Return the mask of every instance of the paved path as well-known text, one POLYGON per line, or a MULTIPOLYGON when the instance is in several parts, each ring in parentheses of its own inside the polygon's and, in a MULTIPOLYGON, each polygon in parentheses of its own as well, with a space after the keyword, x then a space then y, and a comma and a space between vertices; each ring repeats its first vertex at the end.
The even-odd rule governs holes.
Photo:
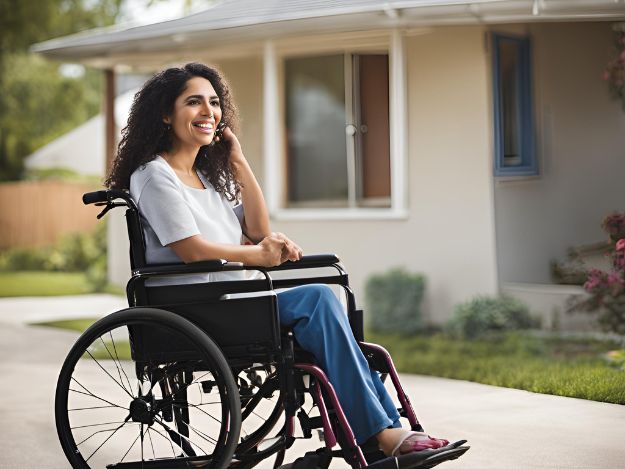
MULTIPOLYGON (((440 466, 445 468, 484 469, 548 468, 553 469, 616 469, 625 467, 625 406, 620 406, 538 394, 460 381, 403 374, 402 380, 422 421, 430 433, 454 439, 467 438, 473 448, 459 460, 440 466)), ((32 311, 28 312, 27 301, 0 300, 0 373, 2 388, 0 407, 3 425, 0 431, 0 469, 68 468, 56 437, 53 412, 54 390, 57 375, 65 355, 77 336, 71 332, 23 325, 22 320, 41 320, 42 308, 55 316, 59 305, 72 305, 72 316, 85 311, 91 317, 96 312, 90 306, 110 305, 115 310, 114 299, 107 296, 93 296, 88 298, 36 300, 31 303, 32 311), (12 307, 21 308, 18 313, 8 311, 12 307)), ((309 441, 299 443, 287 453, 287 460, 292 460, 309 446, 309 441)), ((347 467, 337 461, 332 467, 347 467)), ((267 462, 262 469, 271 467, 267 462)))

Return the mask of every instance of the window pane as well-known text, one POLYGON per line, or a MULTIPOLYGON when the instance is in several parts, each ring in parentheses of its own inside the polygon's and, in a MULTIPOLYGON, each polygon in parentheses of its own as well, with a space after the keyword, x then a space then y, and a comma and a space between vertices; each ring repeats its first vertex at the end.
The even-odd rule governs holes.
MULTIPOLYGON (((359 97, 357 101, 360 105, 358 132, 359 140, 358 144, 361 176, 361 184, 359 195, 361 199, 376 199, 379 206, 390 206, 391 184, 390 180, 389 107, 389 86, 388 55, 359 55, 358 62, 359 97)), ((361 205, 367 201, 360 200, 361 205)))
POLYGON ((509 41, 503 40, 499 42, 499 60, 501 83, 501 92, 503 135, 503 166, 506 167, 522 165, 522 161, 520 137, 520 120, 519 65, 519 45, 517 41, 509 41))
POLYGON ((346 126, 344 59, 343 55, 313 57, 286 59, 285 64, 287 148, 288 154, 288 187, 289 203, 299 205, 314 201, 324 201, 324 204, 315 204, 315 206, 346 205, 348 195, 346 145, 345 124, 346 126))

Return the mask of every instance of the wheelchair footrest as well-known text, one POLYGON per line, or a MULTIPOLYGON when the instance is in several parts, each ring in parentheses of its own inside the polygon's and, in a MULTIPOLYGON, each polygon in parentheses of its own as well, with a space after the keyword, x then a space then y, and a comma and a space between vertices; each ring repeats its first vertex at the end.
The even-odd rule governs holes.
POLYGON ((308 452, 302 457, 298 458, 291 463, 280 466, 280 469, 326 469, 328 468, 332 458, 332 452, 325 449, 321 449, 314 452, 308 452))
MULTIPOLYGON (((397 469, 428 469, 446 461, 457 459, 471 447, 462 445, 467 441, 463 441, 453 443, 441 448, 414 452, 399 456, 395 458, 386 458, 389 459, 397 459, 397 469)), ((375 463, 367 467, 372 467, 379 463, 375 463)))

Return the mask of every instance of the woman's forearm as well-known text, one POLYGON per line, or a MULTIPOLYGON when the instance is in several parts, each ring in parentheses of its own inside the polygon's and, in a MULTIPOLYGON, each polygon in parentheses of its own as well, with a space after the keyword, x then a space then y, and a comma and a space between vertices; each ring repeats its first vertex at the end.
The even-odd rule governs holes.
POLYGON ((268 211, 261 188, 247 161, 243 156, 231 162, 237 178, 241 186, 241 195, 244 212, 244 228, 247 236, 254 242, 258 242, 271 234, 271 231, 268 211))
POLYGON ((241 262, 247 265, 258 265, 261 260, 262 249, 258 246, 250 246, 216 243, 207 241, 200 236, 196 235, 170 244, 169 245, 183 262, 187 263, 207 260, 224 259, 230 262, 241 262))
POLYGON ((246 265, 271 267, 278 265, 283 262, 282 255, 285 242, 277 238, 271 237, 265 238, 260 244, 251 246, 247 245, 241 245, 216 243, 205 240, 199 234, 167 245, 179 256, 183 262, 187 263, 207 260, 224 259, 230 262, 241 262, 246 265))

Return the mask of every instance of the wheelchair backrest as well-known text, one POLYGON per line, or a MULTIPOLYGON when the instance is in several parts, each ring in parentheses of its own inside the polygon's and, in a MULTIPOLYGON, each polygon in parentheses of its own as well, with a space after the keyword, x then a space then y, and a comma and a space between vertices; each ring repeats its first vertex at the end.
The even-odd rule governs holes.
POLYGON ((125 212, 128 235, 130 246, 130 256, 131 268, 133 269, 141 268, 146 266, 146 260, 145 255, 146 247, 144 233, 139 212, 135 205, 135 207, 129 207, 125 212))

